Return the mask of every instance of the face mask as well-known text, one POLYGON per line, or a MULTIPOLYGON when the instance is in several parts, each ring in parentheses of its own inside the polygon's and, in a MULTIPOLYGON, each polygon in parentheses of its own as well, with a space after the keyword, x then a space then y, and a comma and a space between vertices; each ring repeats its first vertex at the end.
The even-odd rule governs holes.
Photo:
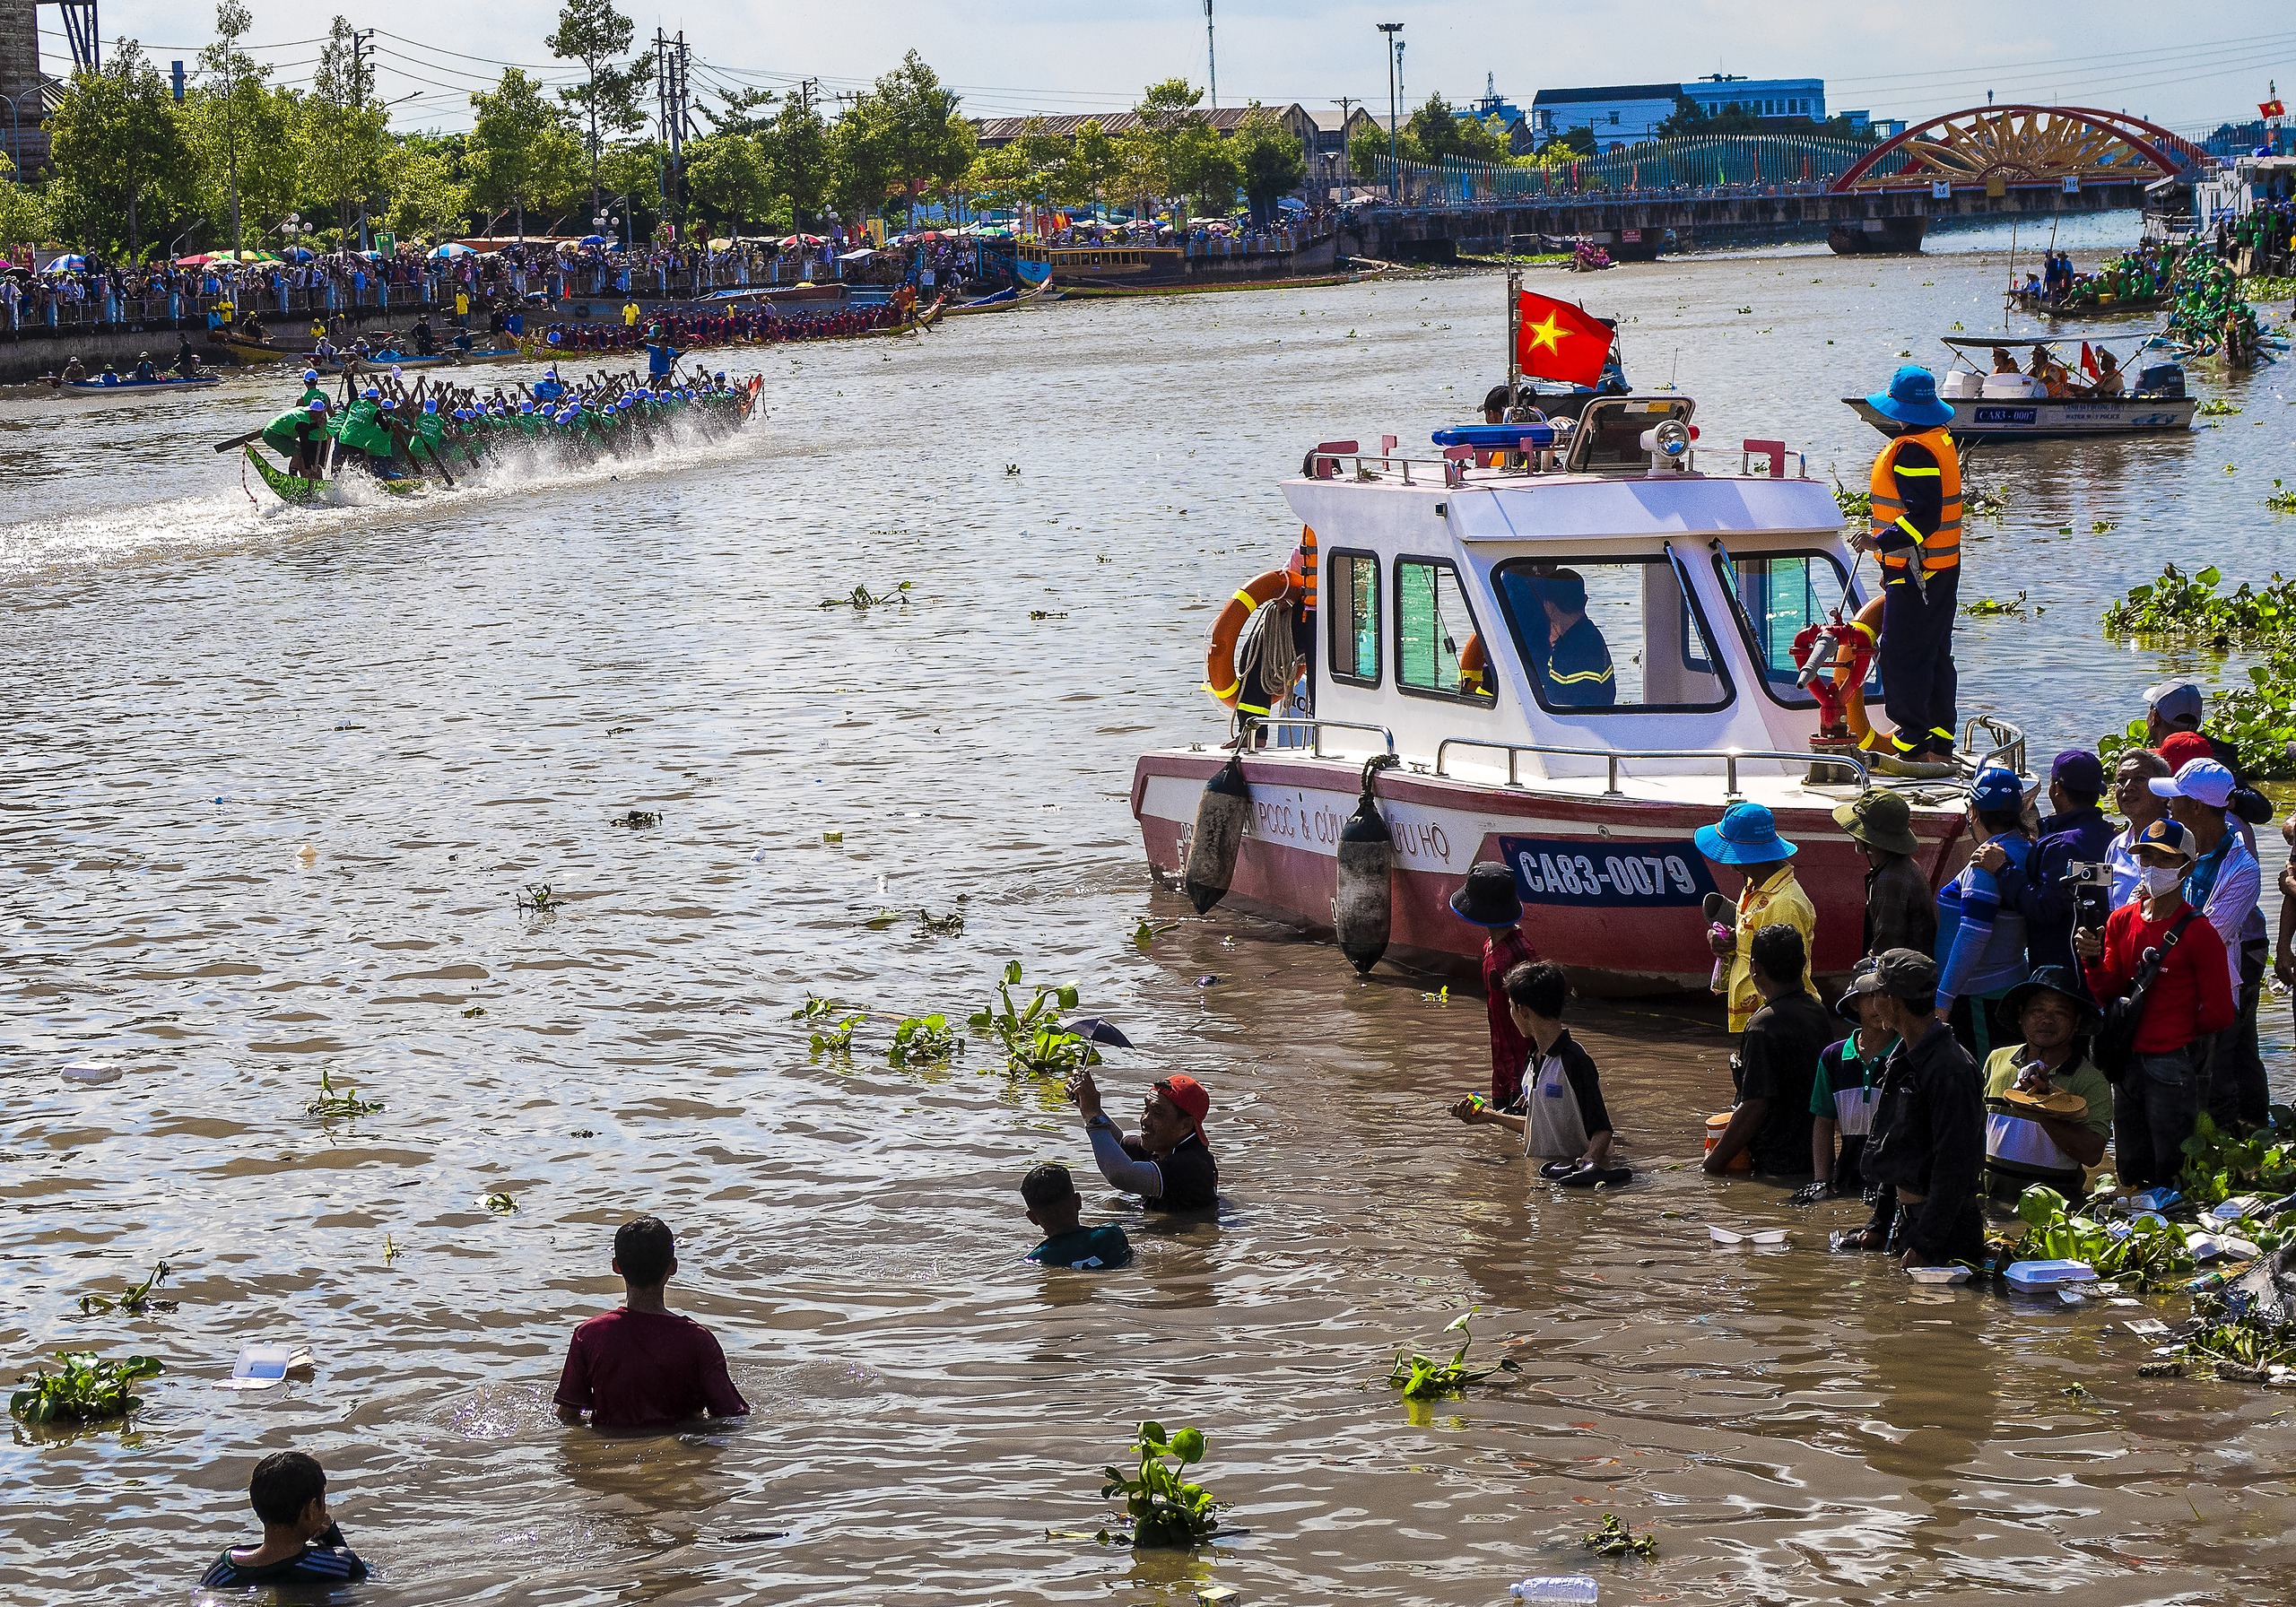
POLYGON ((2179 867, 2147 865, 2142 871, 2141 884, 2148 897, 2158 898, 2178 888, 2183 880, 2183 873, 2179 867))

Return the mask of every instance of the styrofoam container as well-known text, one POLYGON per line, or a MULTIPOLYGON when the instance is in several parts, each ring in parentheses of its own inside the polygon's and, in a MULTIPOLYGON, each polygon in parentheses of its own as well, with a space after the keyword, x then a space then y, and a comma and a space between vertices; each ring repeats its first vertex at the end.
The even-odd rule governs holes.
POLYGON ((1957 1284, 1966 1281, 1970 1274, 1969 1267, 1956 1264, 1941 1266, 1918 1266, 1906 1269, 1908 1277, 1918 1283, 1941 1285, 1957 1284))
POLYGON ((2012 1288, 2019 1290, 2054 1290, 2069 1284, 2096 1281, 2097 1273, 2089 1264, 2070 1260, 2041 1260, 2013 1263, 2006 1269, 2003 1276, 2012 1288))

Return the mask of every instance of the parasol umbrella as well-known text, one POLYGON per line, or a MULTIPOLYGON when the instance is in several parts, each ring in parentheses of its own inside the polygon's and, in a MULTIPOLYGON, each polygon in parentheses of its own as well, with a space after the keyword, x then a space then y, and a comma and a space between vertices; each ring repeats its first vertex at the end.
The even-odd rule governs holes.
POLYGON ((433 249, 429 255, 431 259, 453 259, 474 255, 471 248, 457 242, 448 242, 433 249))
POLYGON ((48 273, 66 273, 84 270, 86 264, 84 256, 77 255, 69 255, 52 259, 42 271, 48 273))
POLYGON ((582 246, 607 246, 614 243, 606 237, 594 233, 581 238, 578 243, 582 246))
POLYGON ((713 238, 707 242, 707 249, 715 252, 726 251, 733 248, 735 241, 726 238, 713 238))

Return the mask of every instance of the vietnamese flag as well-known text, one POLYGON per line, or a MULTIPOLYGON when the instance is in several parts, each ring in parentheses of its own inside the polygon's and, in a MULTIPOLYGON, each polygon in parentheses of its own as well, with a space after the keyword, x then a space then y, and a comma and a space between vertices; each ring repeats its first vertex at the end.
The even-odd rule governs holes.
POLYGON ((2282 117, 2285 115, 2284 104, 2278 97, 2259 104, 2259 109, 2262 116, 2267 118, 2282 117))
POLYGON ((1610 348, 1613 331, 1581 308, 1535 292, 1518 291, 1516 335, 1518 365, 1524 375, 1589 387, 1599 384, 1610 348))
POLYGON ((2082 369, 2093 378, 2100 376, 2100 368, 2097 359, 2089 343, 2084 340, 2082 344, 2079 362, 2082 369))

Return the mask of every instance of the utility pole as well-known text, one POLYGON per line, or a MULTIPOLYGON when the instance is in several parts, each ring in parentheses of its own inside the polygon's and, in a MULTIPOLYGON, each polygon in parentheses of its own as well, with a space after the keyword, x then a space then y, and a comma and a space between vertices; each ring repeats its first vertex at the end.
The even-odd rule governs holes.
MULTIPOLYGON (((352 101, 353 109, 363 109, 370 91, 370 71, 366 65, 366 54, 375 35, 373 28, 352 31, 352 101)), ((370 250, 367 195, 363 191, 360 196, 358 224, 360 250, 370 250)))
POLYGON ((1343 192, 1342 200, 1346 198, 1345 192, 1352 187, 1349 144, 1349 127, 1353 102, 1350 97, 1343 96, 1340 104, 1343 113, 1339 143, 1339 187, 1343 192))
POLYGON ((1218 109, 1216 70, 1216 51, 1213 32, 1213 0, 1204 0, 1204 8, 1206 20, 1207 39, 1207 61, 1211 109, 1215 112, 1218 109))
POLYGON ((682 30, 674 41, 658 26, 654 47, 657 59, 658 125, 661 135, 657 168, 663 221, 670 222, 676 195, 682 188, 683 147, 691 123, 688 103, 689 48, 682 30))
POLYGON ((1398 37, 1405 25, 1399 22, 1377 24, 1378 30, 1387 36, 1391 105, 1389 125, 1390 166, 1388 177, 1389 201, 1392 204, 1399 196, 1396 168, 1397 161, 1397 135, 1396 130, 1400 88, 1400 57, 1402 42, 1398 37))

